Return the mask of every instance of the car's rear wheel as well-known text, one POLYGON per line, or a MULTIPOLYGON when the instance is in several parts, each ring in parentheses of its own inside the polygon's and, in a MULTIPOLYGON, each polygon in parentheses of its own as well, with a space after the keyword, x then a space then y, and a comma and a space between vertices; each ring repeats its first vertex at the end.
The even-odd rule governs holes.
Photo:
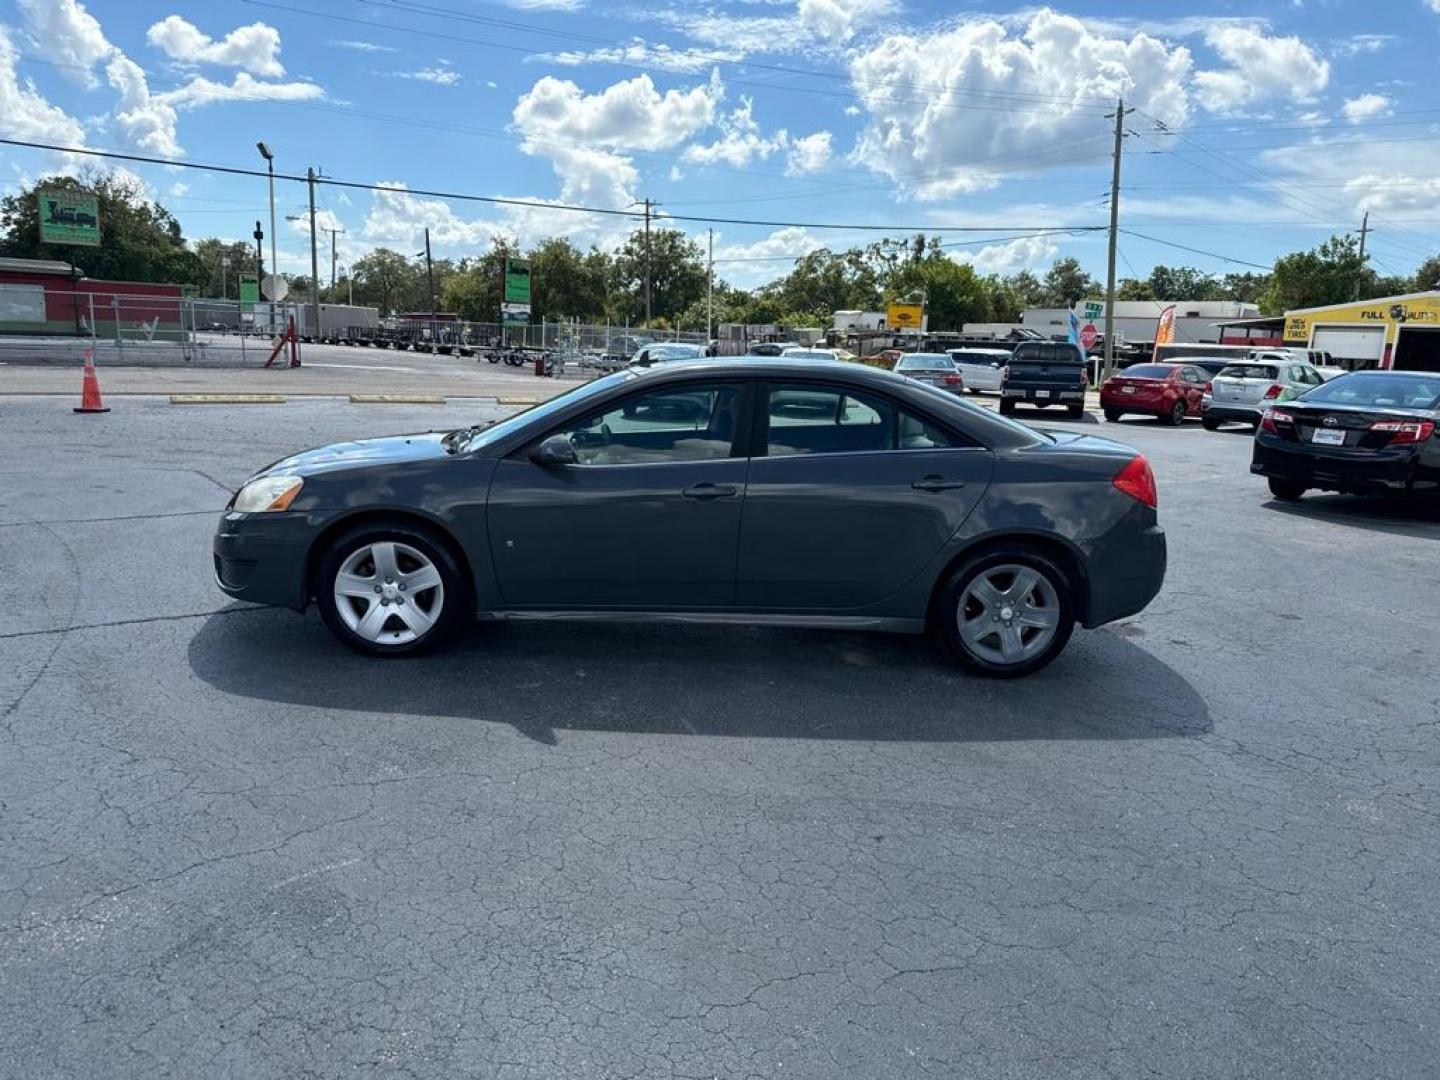
POLYGON ((314 585, 319 611, 327 626, 342 642, 362 653, 375 656, 399 656, 420 653, 438 645, 453 628, 467 604, 464 578, 451 552, 430 531, 421 527, 397 522, 363 524, 338 536, 319 558, 314 585))
POLYGON ((1121 410, 1112 409, 1104 409, 1103 414, 1106 421, 1110 423, 1118 423, 1122 416, 1121 410))
POLYGON ((1187 412, 1187 406, 1185 400, 1182 398, 1176 401, 1164 417, 1165 422, 1172 426, 1180 426, 1183 422, 1187 412))
POLYGON ((1013 400, 1005 399, 1002 398, 998 407, 1000 414, 1008 416, 1013 414, 1014 410, 1014 404, 1013 400))
POLYGON ((1221 425, 1219 420, 1206 415, 1202 417, 1202 425, 1206 431, 1217 431, 1221 425))
POLYGON ((1082 418, 1084 414, 1084 406, 1081 404, 1072 404, 1067 407, 1067 414, 1070 419, 1075 420, 1082 418))
POLYGON ((934 611, 935 627, 950 655, 970 671, 992 677, 1009 678, 1027 675, 1047 665, 1064 649, 1075 624, 1075 603, 1071 584, 1062 570, 1047 556, 1026 547, 1017 546, 985 552, 964 563, 941 588, 934 611))
POLYGON ((1307 489, 1301 484, 1280 478, 1272 477, 1267 479, 1271 495, 1280 501, 1295 501, 1301 499, 1307 489))

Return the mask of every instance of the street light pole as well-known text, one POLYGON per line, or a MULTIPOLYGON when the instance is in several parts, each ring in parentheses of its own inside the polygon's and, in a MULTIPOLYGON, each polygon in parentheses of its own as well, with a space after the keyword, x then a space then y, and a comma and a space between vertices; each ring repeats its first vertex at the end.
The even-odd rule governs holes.
MULTIPOLYGON (((278 268, 274 184, 273 154, 265 142, 261 141, 256 144, 259 152, 266 162, 268 175, 271 254, 270 274, 279 283, 278 268)), ((273 296, 267 297, 270 303, 269 311, 272 334, 275 326, 275 304, 278 300, 273 296)), ((263 288, 263 280, 257 284, 263 288)))

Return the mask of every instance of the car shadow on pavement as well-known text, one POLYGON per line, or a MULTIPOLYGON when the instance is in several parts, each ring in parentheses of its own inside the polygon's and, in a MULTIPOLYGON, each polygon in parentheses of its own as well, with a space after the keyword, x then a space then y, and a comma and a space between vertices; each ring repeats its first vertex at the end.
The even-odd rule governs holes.
POLYGON ((1347 526, 1393 535, 1440 541, 1440 498, 1366 497, 1336 494, 1324 495, 1311 493, 1296 503, 1271 499, 1262 505, 1269 510, 1298 518, 1347 526))
POLYGON ((557 731, 605 731, 629 733, 886 741, 984 741, 1026 739, 1147 739, 1201 735, 1212 728, 1207 704, 1180 674, 1116 631, 1080 632, 1055 664, 1027 680, 997 681, 969 677, 950 665, 923 637, 874 634, 658 624, 527 622, 478 624, 435 655, 381 661, 354 654, 332 638, 315 614, 256 609, 238 617, 210 616, 192 640, 187 655, 194 674, 223 693, 308 708, 354 710, 368 724, 388 714, 462 718, 509 725, 535 741, 554 744, 557 731))

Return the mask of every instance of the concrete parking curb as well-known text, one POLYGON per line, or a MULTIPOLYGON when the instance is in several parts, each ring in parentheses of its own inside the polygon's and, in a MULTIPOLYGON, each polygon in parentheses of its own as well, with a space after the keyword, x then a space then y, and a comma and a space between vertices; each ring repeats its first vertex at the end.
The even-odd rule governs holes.
POLYGON ((434 404, 441 405, 446 404, 446 397, 439 395, 362 394, 352 394, 347 396, 350 404, 434 404))
POLYGON ((530 397, 496 397, 497 404, 504 405, 535 405, 549 399, 530 397))
POLYGON ((168 401, 173 405, 219 405, 242 404, 282 404, 287 401, 283 395, 263 394, 171 394, 168 401))

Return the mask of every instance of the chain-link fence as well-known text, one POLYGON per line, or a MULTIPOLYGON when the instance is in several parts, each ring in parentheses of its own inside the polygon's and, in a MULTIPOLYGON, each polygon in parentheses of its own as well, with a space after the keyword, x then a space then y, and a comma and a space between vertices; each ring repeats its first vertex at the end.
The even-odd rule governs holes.
POLYGON ((11 364, 75 363, 88 348, 99 364, 115 366, 169 366, 173 365, 262 366, 271 355, 273 341, 299 313, 297 304, 244 304, 234 301, 198 300, 171 293, 72 290, 0 285, 0 361, 11 364))

